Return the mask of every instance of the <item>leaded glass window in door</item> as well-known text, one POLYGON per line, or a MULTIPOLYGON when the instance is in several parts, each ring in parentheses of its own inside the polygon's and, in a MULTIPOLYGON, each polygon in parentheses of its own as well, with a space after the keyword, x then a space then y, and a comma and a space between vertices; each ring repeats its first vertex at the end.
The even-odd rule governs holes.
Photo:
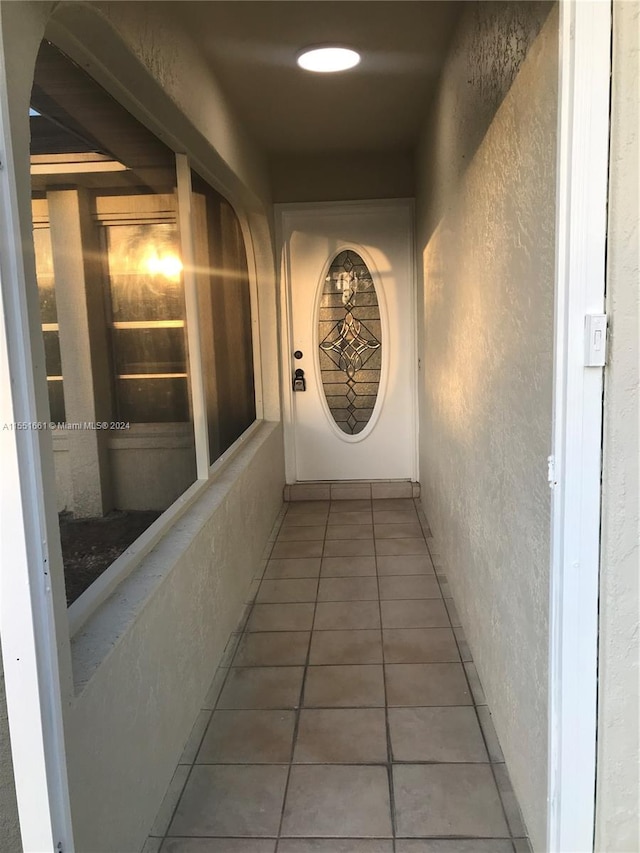
POLYGON ((379 302, 372 276, 362 257, 354 250, 344 250, 335 257, 328 271, 322 291, 319 312, 318 333, 320 366, 322 385, 329 410, 337 426, 348 435, 355 435, 363 431, 371 419, 379 390, 383 346, 379 302))

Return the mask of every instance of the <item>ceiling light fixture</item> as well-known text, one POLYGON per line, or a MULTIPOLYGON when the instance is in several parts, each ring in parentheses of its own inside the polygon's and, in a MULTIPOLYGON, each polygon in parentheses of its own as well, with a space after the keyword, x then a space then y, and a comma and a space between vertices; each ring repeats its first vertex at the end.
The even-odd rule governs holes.
POLYGON ((360 63, 360 54, 352 49, 334 46, 306 48, 297 56, 297 63, 302 69, 320 73, 332 73, 351 69, 360 63))

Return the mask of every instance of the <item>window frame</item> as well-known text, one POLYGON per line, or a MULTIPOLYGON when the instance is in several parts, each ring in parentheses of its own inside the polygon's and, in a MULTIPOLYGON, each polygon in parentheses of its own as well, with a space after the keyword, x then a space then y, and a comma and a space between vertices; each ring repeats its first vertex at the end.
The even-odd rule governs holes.
POLYGON ((185 305, 185 324, 187 332, 187 356, 196 461, 196 478, 194 482, 67 608, 70 638, 74 636, 113 592, 121 582, 127 578, 187 510, 223 472, 230 462, 259 429, 263 421, 261 348, 259 330, 257 275, 253 242, 247 219, 239 214, 234 204, 229 201, 240 223, 249 275, 251 334, 253 355, 255 420, 213 464, 209 464, 209 440, 204 378, 200 341, 200 317, 197 293, 197 281, 194 269, 194 238, 191 211, 192 188, 191 175, 192 168, 219 193, 220 191, 186 154, 176 153, 177 197, 177 220, 183 267, 182 271, 185 305))

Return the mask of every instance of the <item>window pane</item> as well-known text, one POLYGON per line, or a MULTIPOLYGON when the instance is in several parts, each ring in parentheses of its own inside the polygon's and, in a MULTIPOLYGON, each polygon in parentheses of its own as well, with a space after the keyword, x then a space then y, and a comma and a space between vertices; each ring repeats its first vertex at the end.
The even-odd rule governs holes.
MULTIPOLYGON (((45 352, 45 365, 47 377, 49 404, 51 420, 57 423, 65 421, 64 389, 63 385, 55 291, 55 285, 50 228, 38 227, 33 230, 36 272, 45 352)), ((46 200, 41 207, 41 212, 46 209, 46 200)))
POLYGON ((240 223, 231 205, 193 172, 192 178, 194 191, 193 204, 196 266, 199 271, 198 289, 200 302, 202 353, 207 397, 210 461, 215 461, 254 421, 256 416, 252 338, 250 287, 246 252, 240 223))
POLYGON ((71 425, 95 422, 122 425, 96 432, 96 441, 86 442, 82 429, 59 429, 53 443, 67 598, 71 603, 168 507, 194 482, 196 475, 183 292, 177 220, 175 155, 56 47, 43 40, 38 56, 32 93, 31 130, 31 166, 35 253, 46 359, 51 420, 71 425))
POLYGON ((109 277, 111 294, 112 318, 114 322, 184 319, 184 301, 176 224, 113 225, 107 227, 109 277))
POLYGON ((186 357, 184 332, 183 328, 144 328, 142 329, 114 329, 114 335, 116 358, 116 371, 119 376, 123 374, 186 374, 186 357))
POLYGON ((59 333, 57 330, 53 331, 44 330, 43 333, 45 349, 45 359, 47 376, 62 377, 62 368, 59 337, 59 333))
POLYGON ((189 420, 188 389, 186 379, 166 378, 132 379, 118 379, 119 419, 123 421, 142 422, 152 414, 154 423, 172 423, 189 420))

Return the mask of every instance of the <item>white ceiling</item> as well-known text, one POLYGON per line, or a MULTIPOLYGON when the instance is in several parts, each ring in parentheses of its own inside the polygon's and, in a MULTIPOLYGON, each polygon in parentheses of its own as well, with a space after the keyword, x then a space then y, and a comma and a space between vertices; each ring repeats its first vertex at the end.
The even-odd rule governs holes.
POLYGON ((242 122, 257 142, 271 154, 406 150, 414 148, 461 5, 453 0, 391 0, 234 0, 186 0, 168 3, 176 22, 185 27, 204 52, 242 122), (300 70, 295 63, 297 52, 305 46, 334 42, 355 48, 363 54, 361 64, 354 70, 337 74, 321 75, 300 70))

